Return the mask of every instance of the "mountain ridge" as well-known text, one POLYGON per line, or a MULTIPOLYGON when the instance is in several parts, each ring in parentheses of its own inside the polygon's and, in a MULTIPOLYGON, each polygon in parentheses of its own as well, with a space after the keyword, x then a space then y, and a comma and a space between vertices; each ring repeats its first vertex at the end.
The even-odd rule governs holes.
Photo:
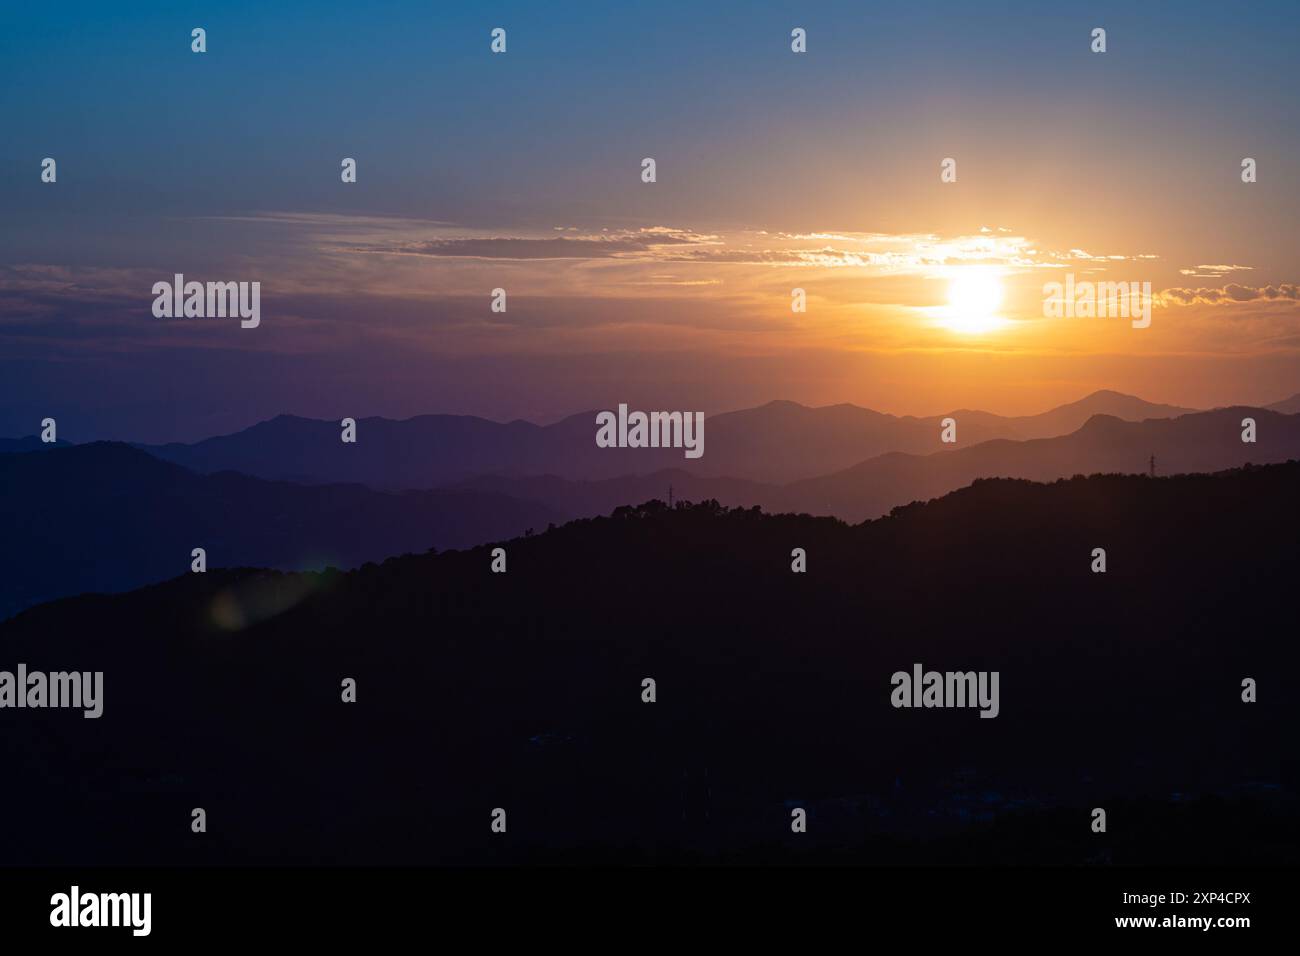
POLYGON ((209 566, 251 565, 290 569, 337 565, 345 568, 411 551, 478 544, 493 527, 497 533, 521 533, 531 527, 542 528, 561 516, 543 505, 470 489, 380 492, 359 484, 301 484, 271 481, 231 471, 200 474, 123 443, 99 442, 0 455, 0 493, 6 501, 23 503, 6 514, 6 547, 0 555, 0 617, 40 601, 82 591, 126 589, 189 572, 192 548, 204 547, 209 566))
POLYGON ((569 517, 586 517, 645 497, 665 497, 671 482, 679 499, 713 498, 728 506, 759 506, 769 511, 831 515, 853 523, 873 518, 911 501, 932 499, 983 478, 1002 477, 1047 481, 1089 473, 1146 473, 1152 453, 1160 472, 1214 472, 1247 464, 1276 463, 1300 457, 1300 417, 1241 407, 1133 423, 1108 415, 1093 415, 1076 431, 1059 437, 1022 440, 998 438, 955 450, 921 455, 901 451, 888 452, 825 475, 782 484, 692 474, 681 469, 595 481, 574 481, 557 476, 537 477, 481 476, 448 487, 481 489, 547 503, 569 517), (1254 444, 1241 442, 1240 420, 1248 412, 1257 419, 1258 439, 1254 444))
POLYGON ((1128 417, 1168 417, 1193 410, 1150 403, 1136 397, 1102 389, 1074 402, 1032 416, 1004 417, 978 411, 921 417, 892 415, 846 403, 815 407, 784 400, 706 417, 705 452, 700 459, 686 459, 680 449, 597 448, 594 442, 596 411, 577 413, 545 426, 516 420, 505 424, 474 416, 424 415, 399 420, 376 417, 358 419, 356 445, 341 443, 338 423, 283 415, 236 432, 193 443, 138 444, 143 450, 202 472, 229 469, 266 478, 302 481, 356 481, 381 489, 442 486, 487 474, 518 476, 553 474, 569 479, 596 480, 652 474, 675 466, 702 477, 737 477, 755 481, 782 483, 827 474, 889 451, 947 451, 954 447, 939 441, 943 419, 957 416, 957 448, 996 438, 1027 439, 1069 433, 1099 410, 1128 417))

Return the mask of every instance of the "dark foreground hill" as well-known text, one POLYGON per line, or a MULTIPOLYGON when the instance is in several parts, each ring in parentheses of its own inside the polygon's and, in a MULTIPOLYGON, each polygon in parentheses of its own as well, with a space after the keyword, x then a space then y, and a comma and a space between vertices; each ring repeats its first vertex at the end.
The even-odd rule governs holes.
POLYGON ((94 443, 0 456, 0 495, 4 544, 0 552, 0 619, 36 602, 87 591, 117 591, 167 579, 189 570, 193 548, 205 548, 209 566, 257 566, 295 570, 353 567, 391 555, 437 547, 460 547, 544 527, 556 514, 545 507, 496 494, 470 491, 383 494, 358 485, 299 485, 261 480, 229 472, 202 476, 119 443, 94 443))
POLYGON ((254 862, 771 861, 1125 863, 1296 862, 1298 654, 1293 637, 1300 523, 1300 462, 1213 475, 1162 479, 1104 475, 1045 484, 993 479, 855 528, 833 519, 651 503, 506 543, 507 573, 491 573, 489 548, 389 560, 348 573, 208 572, 123 595, 74 598, 29 610, 0 625, 0 669, 104 671, 104 717, 90 721, 68 711, 0 710, 1 812, 8 825, 0 862, 254 862), (981 720, 976 709, 893 709, 890 676, 918 664, 940 671, 998 671, 1000 715, 981 720), (792 808, 808 810, 808 833, 790 833, 792 808), (190 833, 193 807, 207 810, 208 833, 190 833), (806 549, 807 573, 791 573, 791 549, 806 549), (1090 832, 1094 807, 1108 811, 1107 833, 1090 832), (490 832, 492 809, 507 810, 507 833, 490 832), (1242 679, 1258 681, 1258 703, 1242 703, 1242 679), (339 700, 344 678, 357 680, 357 703, 339 700), (1093 548, 1106 549, 1108 571, 1092 573, 1093 548), (657 702, 642 702, 642 679, 657 681, 657 702))

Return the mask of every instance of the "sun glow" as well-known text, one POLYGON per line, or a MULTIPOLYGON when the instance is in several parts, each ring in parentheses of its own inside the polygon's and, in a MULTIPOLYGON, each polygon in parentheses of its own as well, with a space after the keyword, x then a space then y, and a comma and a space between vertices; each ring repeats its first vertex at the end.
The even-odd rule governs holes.
POLYGON ((943 311, 942 325, 952 331, 968 334, 975 334, 993 331, 1005 325, 1006 320, 997 313, 1002 303, 1003 291, 1000 273, 996 269, 979 266, 958 267, 952 271, 948 291, 948 306, 943 311))

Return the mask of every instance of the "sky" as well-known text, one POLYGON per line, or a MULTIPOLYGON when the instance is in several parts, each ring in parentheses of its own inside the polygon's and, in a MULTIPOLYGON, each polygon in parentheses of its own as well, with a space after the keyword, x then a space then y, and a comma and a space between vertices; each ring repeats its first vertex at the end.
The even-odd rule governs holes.
POLYGON ((899 414, 934 414, 962 407, 1025 415, 1106 387, 1188 407, 1277 401, 1300 391, 1300 219, 1299 10, 1294 3, 765 3, 377 3, 6 4, 0 18, 0 435, 32 434, 52 415, 67 439, 198 440, 287 412, 320 418, 456 413, 544 421, 617 404, 718 412, 784 398, 816 405, 849 402, 899 414), (262 323, 154 317, 152 286, 179 273, 194 281, 260 281, 262 323), (1072 280, 1151 283, 1151 325, 1115 318, 1046 316, 1044 283, 1072 280), (192 28, 207 30, 207 53, 191 53, 192 28), (357 159, 357 182, 340 181, 342 158, 357 159), (807 30, 807 53, 791 52, 793 28, 807 30), (57 182, 41 182, 43 158, 57 160, 57 182), (1257 182, 1241 182, 1244 157, 1256 159, 1257 182), (489 49, 495 27, 506 29, 506 53, 489 49), (1090 51, 1095 27, 1106 29, 1106 53, 1090 51), (506 312, 490 310, 495 288, 507 290, 506 312), (642 182, 643 158, 655 159, 656 182, 642 182), (956 181, 940 180, 945 158, 956 160, 956 181), (793 289, 804 289, 806 312, 792 311, 793 289))

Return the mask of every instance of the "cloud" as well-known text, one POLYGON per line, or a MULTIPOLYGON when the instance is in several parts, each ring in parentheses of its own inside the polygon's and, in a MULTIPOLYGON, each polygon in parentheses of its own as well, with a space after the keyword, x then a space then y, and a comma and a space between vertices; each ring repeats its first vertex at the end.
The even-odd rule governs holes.
POLYGON ((1193 268, 1179 269, 1180 274, 1191 277, 1206 278, 1220 278, 1229 273, 1239 271, 1252 271, 1253 267, 1249 266, 1220 264, 1216 265, 1209 264, 1205 265, 1199 265, 1193 268))
POLYGON ((650 256, 659 248, 707 243, 714 238, 682 230, 672 230, 665 227, 649 227, 638 231, 573 237, 567 236, 539 238, 513 236, 468 237, 445 237, 366 247, 355 247, 353 251, 383 254, 455 258, 510 260, 603 259, 650 256))
POLYGON ((1159 255, 1149 254, 1125 255, 1116 254, 1094 255, 1083 249, 1075 248, 1065 253, 1048 253, 1050 257, 1056 259, 1095 262, 1114 262, 1152 260, 1159 259, 1159 255))
MULTIPOLYGON (((641 264, 728 268, 850 270, 888 276, 908 274, 925 276, 952 266, 983 264, 1014 271, 1064 268, 1080 261, 1099 268, 1122 262, 1160 258, 1150 254, 1092 254, 1081 249, 1047 250, 1001 226, 963 235, 834 231, 785 232, 760 229, 732 230, 720 235, 667 225, 597 229, 561 224, 539 231, 459 227, 438 221, 390 217, 301 214, 279 211, 240 220, 301 228, 308 244, 300 251, 292 241, 276 246, 282 252, 289 246, 309 257, 312 247, 328 256, 370 261, 365 271, 400 269, 399 260, 437 262, 473 268, 473 263, 512 262, 522 266, 552 262, 571 264, 565 268, 547 270, 547 284, 561 283, 567 274, 575 283, 564 291, 598 293, 609 286, 591 282, 583 264, 604 269, 605 282, 613 278, 608 270, 641 264)), ((718 278, 714 276, 691 276, 695 280, 718 278)), ((628 279, 629 287, 645 281, 628 279)), ((331 258, 332 268, 342 260, 331 258)))
POLYGON ((1164 290, 1156 297, 1161 304, 1168 305, 1213 304, 1211 305, 1241 303, 1265 300, 1300 300, 1300 285, 1285 283, 1260 287, 1246 286, 1234 283, 1230 283, 1222 288, 1173 288, 1164 290))

